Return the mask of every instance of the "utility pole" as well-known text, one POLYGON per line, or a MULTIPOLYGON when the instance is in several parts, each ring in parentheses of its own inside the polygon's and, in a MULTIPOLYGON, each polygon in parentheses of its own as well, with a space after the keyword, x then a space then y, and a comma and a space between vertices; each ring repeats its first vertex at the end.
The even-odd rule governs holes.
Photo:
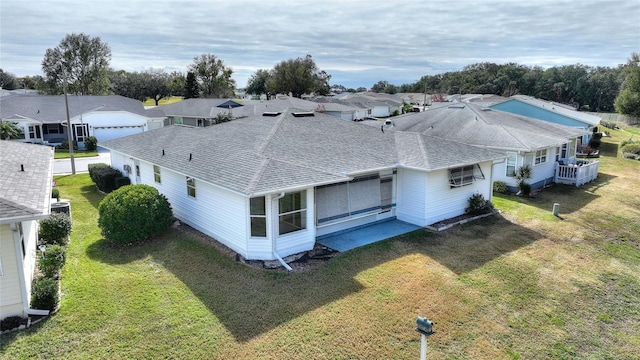
POLYGON ((72 133, 73 129, 70 120, 69 106, 68 102, 67 87, 67 83, 66 72, 61 62, 60 62, 63 78, 63 88, 65 103, 66 110, 67 128, 67 137, 71 164, 72 174, 76 174, 75 167, 74 155, 73 142, 73 137, 72 133))

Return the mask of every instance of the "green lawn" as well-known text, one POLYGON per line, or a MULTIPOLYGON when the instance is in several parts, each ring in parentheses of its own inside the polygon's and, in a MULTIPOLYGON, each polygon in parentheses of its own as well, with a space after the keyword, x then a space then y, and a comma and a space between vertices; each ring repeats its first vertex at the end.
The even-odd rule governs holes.
POLYGON ((0 336, 0 359, 130 359, 135 358, 212 359, 418 359, 421 339, 414 329, 417 315, 435 320, 435 334, 429 338, 429 359, 640 359, 640 166, 640 162, 617 157, 619 141, 629 136, 621 130, 604 139, 599 180, 579 188, 556 185, 530 198, 497 195, 493 201, 504 213, 437 234, 421 230, 339 255, 317 268, 295 273, 254 269, 235 262, 202 241, 173 230, 165 236, 145 244, 120 249, 107 246, 96 225, 97 207, 101 197, 86 174, 56 178, 61 196, 72 200, 74 228, 62 280, 63 301, 59 312, 33 328, 0 336), (551 216, 552 204, 560 203, 560 218, 551 216))
MULTIPOLYGON (((160 100, 158 105, 165 105, 181 101, 184 99, 181 97, 173 96, 168 98, 164 98, 160 100)), ((147 100, 143 102, 143 106, 156 106, 154 99, 148 98, 147 100)))
MULTIPOLYGON (((83 151, 75 150, 74 153, 74 158, 89 157, 93 157, 98 156, 98 152, 96 151, 83 151)), ((55 149, 54 158, 57 159, 61 159, 70 158, 70 154, 68 150, 55 149)))

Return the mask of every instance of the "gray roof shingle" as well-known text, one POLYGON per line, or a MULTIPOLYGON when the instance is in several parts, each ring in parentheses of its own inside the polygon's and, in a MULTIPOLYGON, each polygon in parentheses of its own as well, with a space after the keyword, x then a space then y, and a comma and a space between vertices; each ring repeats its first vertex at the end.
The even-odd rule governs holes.
POLYGON ((503 158, 504 153, 488 150, 483 150, 445 140, 426 137, 419 141, 408 136, 397 136, 392 132, 383 132, 379 129, 339 119, 325 114, 317 113, 310 117, 295 117, 292 109, 274 117, 257 115, 203 128, 172 126, 105 142, 101 146, 229 189, 247 195, 261 194, 314 185, 348 180, 353 175, 397 166, 406 161, 407 165, 427 171, 445 167, 451 167, 503 158))
MULTIPOLYGON (((60 123, 66 121, 66 110, 64 96, 60 95, 55 96, 13 95, 15 96, 0 97, 0 118, 5 119, 16 117, 20 117, 30 119, 43 123, 60 123)), ((70 117, 73 118, 92 111, 125 111, 144 116, 148 114, 140 101, 116 95, 102 96, 82 96, 68 95, 70 117)))
POLYGON ((48 215, 50 211, 51 186, 53 166, 53 148, 47 146, 22 143, 16 141, 0 140, 0 220, 5 221, 17 218, 39 218, 48 215))
POLYGON ((406 131, 418 133, 471 145, 513 150, 530 151, 566 143, 568 139, 577 137, 586 134, 585 130, 541 121, 531 118, 484 107, 471 103, 459 103, 429 109, 423 112, 406 114, 392 119, 393 126, 391 128, 396 131, 406 131))

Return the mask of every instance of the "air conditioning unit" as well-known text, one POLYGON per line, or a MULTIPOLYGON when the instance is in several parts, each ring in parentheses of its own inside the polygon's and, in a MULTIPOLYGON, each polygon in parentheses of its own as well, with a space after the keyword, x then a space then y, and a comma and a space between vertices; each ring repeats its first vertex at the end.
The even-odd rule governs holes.
POLYGON ((66 213, 71 219, 71 208, 70 201, 66 199, 60 199, 59 201, 51 203, 51 207, 50 208, 52 213, 66 213))
POLYGON ((131 166, 126 164, 123 167, 123 168, 126 173, 130 173, 131 171, 131 166))

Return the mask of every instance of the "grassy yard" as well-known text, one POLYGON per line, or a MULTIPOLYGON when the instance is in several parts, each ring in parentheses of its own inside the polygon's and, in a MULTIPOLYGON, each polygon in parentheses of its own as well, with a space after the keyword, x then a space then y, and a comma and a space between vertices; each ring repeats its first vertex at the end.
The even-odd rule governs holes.
MULTIPOLYGON (((168 98, 164 98, 160 100, 158 105, 164 105, 173 103, 178 102, 183 100, 184 99, 182 97, 174 96, 168 98)), ((156 105, 154 100, 150 98, 147 99, 147 100, 143 102, 143 106, 154 106, 156 105)))
POLYGON ((604 138, 599 179, 580 188, 556 185, 530 198, 495 196, 494 202, 504 213, 437 234, 421 230, 339 255, 318 268, 296 273, 275 272, 245 267, 198 240, 175 231, 146 244, 117 249, 106 245, 96 225, 97 207, 101 197, 86 174, 56 178, 62 196, 72 200, 74 227, 67 262, 62 273, 62 306, 58 313, 30 329, 0 336, 0 359, 96 359, 167 358, 202 359, 418 359, 421 338, 414 330, 417 315, 434 319, 436 333, 429 338, 429 359, 640 359, 640 162, 618 158, 618 142, 630 136, 625 131, 612 131, 612 138, 604 138), (553 203, 560 203, 560 218, 551 215, 553 203))
MULTIPOLYGON (((97 151, 89 151, 75 150, 74 153, 74 158, 91 157, 99 156, 97 151)), ((68 150, 55 149, 54 158, 57 159, 63 159, 70 158, 70 154, 68 150)))

